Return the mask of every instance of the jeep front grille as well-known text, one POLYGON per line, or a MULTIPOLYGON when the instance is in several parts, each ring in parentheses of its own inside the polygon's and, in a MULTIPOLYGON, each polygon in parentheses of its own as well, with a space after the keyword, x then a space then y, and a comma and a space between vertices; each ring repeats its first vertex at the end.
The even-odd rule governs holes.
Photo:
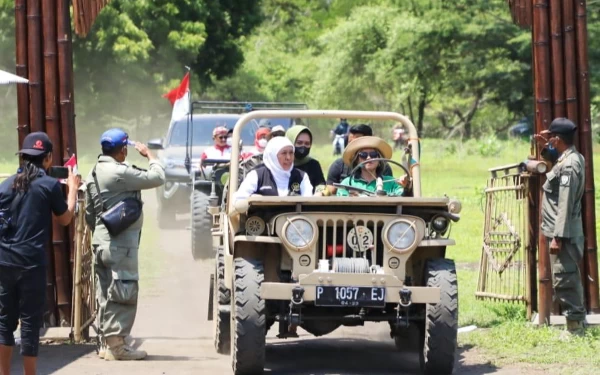
POLYGON ((383 245, 381 239, 381 234, 385 223, 384 220, 367 218, 337 219, 330 219, 320 218, 316 222, 319 229, 318 252, 320 259, 330 259, 332 264, 334 259, 338 257, 349 258, 364 258, 369 260, 370 265, 377 265, 382 266, 383 252, 383 245), (370 233, 360 229, 352 231, 358 227, 366 227, 370 233))

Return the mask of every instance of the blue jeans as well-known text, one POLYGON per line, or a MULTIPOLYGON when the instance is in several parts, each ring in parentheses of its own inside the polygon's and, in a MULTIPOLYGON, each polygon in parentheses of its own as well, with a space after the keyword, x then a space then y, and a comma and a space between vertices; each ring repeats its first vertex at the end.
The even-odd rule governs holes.
POLYGON ((37 267, 30 269, 25 269, 0 265, 0 345, 15 346, 14 331, 17 329, 19 318, 21 322, 21 355, 36 357, 38 353, 39 341, 39 331, 42 326, 45 301, 46 267, 37 267))

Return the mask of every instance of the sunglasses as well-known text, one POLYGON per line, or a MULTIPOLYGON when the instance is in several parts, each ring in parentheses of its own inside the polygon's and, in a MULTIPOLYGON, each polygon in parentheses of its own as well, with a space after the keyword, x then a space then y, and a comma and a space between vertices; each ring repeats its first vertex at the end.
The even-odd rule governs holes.
POLYGON ((377 158, 380 156, 378 151, 364 152, 364 151, 358 153, 359 158, 366 159, 369 157, 372 159, 377 158))
POLYGON ((225 140, 229 137, 225 136, 218 136, 220 137, 216 137, 221 140, 225 140))

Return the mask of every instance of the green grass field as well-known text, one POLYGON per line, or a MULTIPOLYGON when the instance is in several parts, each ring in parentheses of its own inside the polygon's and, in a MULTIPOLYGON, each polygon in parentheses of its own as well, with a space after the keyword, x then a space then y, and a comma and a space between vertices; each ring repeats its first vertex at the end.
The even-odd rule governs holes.
MULTIPOLYGON (((585 338, 578 338, 567 344, 558 341, 559 329, 534 327, 527 323, 525 306, 516 304, 484 302, 476 299, 474 295, 477 284, 477 266, 481 252, 483 221, 482 193, 489 176, 488 168, 524 161, 529 152, 529 145, 521 141, 498 141, 494 139, 479 142, 471 141, 463 143, 427 139, 422 141, 422 192, 424 196, 433 197, 446 195, 460 200, 463 205, 460 221, 453 225, 451 236, 458 243, 447 252, 459 265, 459 286, 460 326, 475 324, 480 329, 459 336, 460 345, 477 347, 491 363, 501 365, 519 362, 547 368, 549 373, 560 373, 569 366, 569 373, 588 374, 600 365, 600 357, 596 355, 600 347, 600 328, 589 329, 585 338)), ((150 284, 161 262, 160 252, 157 246, 158 231, 151 212, 147 212, 142 246, 144 256, 140 257, 141 272, 146 275, 144 283, 150 284)), ((320 161, 325 173, 334 158, 331 154, 331 145, 314 147, 312 155, 320 161)), ((85 178, 93 165, 94 158, 82 158, 80 162, 80 171, 85 178)), ((6 162, 0 165, 0 173, 12 173, 16 165, 6 162)), ((596 182, 600 175, 600 158, 596 157, 594 161, 596 182)), ((148 165, 137 155, 131 158, 132 162, 141 166, 148 165)), ((596 193, 596 216, 600 217, 600 194, 596 193)), ((398 151, 393 158, 399 161, 400 155, 398 151)), ((597 146, 595 156, 600 151, 597 146)), ((396 170, 394 174, 399 175, 400 171, 396 170)))

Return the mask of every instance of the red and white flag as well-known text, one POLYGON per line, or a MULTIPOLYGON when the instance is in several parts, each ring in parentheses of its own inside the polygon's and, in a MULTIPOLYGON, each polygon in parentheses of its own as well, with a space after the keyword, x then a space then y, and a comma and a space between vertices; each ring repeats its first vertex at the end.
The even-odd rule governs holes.
MULTIPOLYGON (((64 167, 72 167, 72 171, 74 175, 77 175, 78 173, 77 163, 77 159, 75 154, 74 153, 64 165, 64 167)), ((60 182, 64 184, 68 183, 66 179, 62 179, 60 182)))
POLYGON ((172 119, 170 120, 175 120, 184 116, 188 115, 190 112, 190 96, 189 81, 190 73, 188 72, 184 77, 178 87, 163 95, 166 98, 170 101, 173 106, 172 119))

